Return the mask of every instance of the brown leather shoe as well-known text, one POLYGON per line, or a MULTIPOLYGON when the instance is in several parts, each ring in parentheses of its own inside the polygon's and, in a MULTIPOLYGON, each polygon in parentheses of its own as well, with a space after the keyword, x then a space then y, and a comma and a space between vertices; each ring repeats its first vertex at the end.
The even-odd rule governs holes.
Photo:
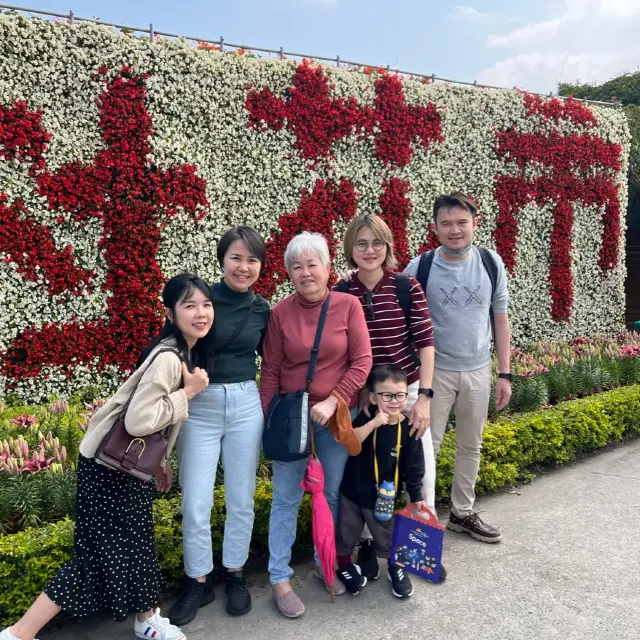
POLYGON ((447 525, 447 529, 457 532, 469 534, 474 539, 487 543, 496 543, 501 541, 501 534, 499 530, 482 521, 477 512, 474 512, 462 518, 457 516, 451 511, 447 525))

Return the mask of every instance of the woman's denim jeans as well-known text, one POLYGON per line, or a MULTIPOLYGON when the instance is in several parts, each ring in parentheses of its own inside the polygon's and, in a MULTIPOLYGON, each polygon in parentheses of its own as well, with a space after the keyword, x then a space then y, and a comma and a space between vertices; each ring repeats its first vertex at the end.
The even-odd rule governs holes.
POLYGON ((257 467, 262 440, 264 418, 257 387, 254 381, 225 384, 211 384, 204 392, 189 402, 189 418, 182 427, 178 444, 180 463, 180 484, 182 491, 183 536, 185 574, 193 579, 209 574, 213 568, 212 543, 210 521, 217 465, 221 452, 225 480, 226 520, 224 534, 222 564, 227 568, 241 568, 247 560, 254 521, 254 500, 257 467))
MULTIPOLYGON (((271 584, 289 581, 293 574, 290 564, 292 546, 296 538, 297 523, 299 506, 304 492, 300 485, 304 476, 308 459, 289 462, 273 462, 273 496, 269 527, 269 549, 270 553, 269 568, 271 584)), ((334 440, 328 428, 314 423, 315 444, 318 457, 324 469, 325 481, 324 491, 336 525, 339 508, 339 489, 348 455, 346 449, 334 440)), ((316 563, 320 563, 316 555, 316 563)))

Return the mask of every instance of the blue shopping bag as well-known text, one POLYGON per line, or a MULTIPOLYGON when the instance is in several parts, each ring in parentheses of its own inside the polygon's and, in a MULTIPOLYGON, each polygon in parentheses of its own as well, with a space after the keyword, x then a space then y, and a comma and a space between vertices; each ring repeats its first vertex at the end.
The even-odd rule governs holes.
POLYGON ((390 558, 392 564, 431 582, 439 582, 445 527, 439 523, 433 513, 424 506, 419 511, 414 504, 408 504, 404 509, 395 512, 395 518, 393 540, 390 558))

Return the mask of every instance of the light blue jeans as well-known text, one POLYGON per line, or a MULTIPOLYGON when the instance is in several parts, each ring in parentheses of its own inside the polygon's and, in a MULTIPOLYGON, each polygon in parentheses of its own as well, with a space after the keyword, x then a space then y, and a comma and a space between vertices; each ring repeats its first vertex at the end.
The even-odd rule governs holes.
MULTIPOLYGON (((292 546, 296 538, 298 510, 304 492, 300 486, 309 460, 304 459, 291 462, 273 462, 273 496, 269 527, 269 549, 270 553, 269 568, 271 584, 289 581, 294 573, 290 565, 292 546)), ((328 428, 314 423, 315 444, 318 457, 324 469, 325 481, 324 492, 336 525, 339 511, 339 489, 348 455, 346 449, 339 443, 334 440, 328 428)), ((319 560, 316 554, 315 560, 318 565, 319 560)))
POLYGON ((180 484, 182 492, 183 538, 185 574, 192 578, 205 576, 213 570, 213 561, 210 519, 217 465, 221 452, 225 483, 226 511, 222 562, 225 568, 242 568, 248 557, 254 519, 254 499, 257 468, 264 424, 264 418, 257 387, 254 381, 227 384, 210 384, 206 390, 189 402, 189 417, 182 427, 178 443, 180 466, 180 484))

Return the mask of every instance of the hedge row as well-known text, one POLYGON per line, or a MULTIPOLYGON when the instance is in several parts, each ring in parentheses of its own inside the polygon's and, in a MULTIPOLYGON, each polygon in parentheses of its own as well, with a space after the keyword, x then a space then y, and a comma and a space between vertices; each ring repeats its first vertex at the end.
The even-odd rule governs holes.
MULTIPOLYGON (((72 556, 74 522, 67 518, 61 521, 38 528, 33 528, 14 534, 0 537, 0 628, 15 621, 27 608, 64 561, 72 556)), ((179 496, 170 499, 160 498, 154 502, 155 537, 161 569, 169 585, 182 577, 182 538, 179 496)), ((268 527, 272 493, 271 481, 258 478, 255 498, 255 523, 253 531, 252 547, 258 551, 268 547, 268 527)), ((211 518, 214 551, 217 557, 221 557, 225 512, 225 502, 224 487, 216 487, 214 503, 211 518)), ((298 538, 301 543, 311 541, 311 513, 309 496, 305 496, 301 507, 298 525, 298 538)))
MULTIPOLYGON (((618 389, 582 399, 561 403, 552 408, 505 418, 488 425, 485 431, 482 461, 477 489, 479 493, 497 489, 533 477, 532 466, 542 464, 566 463, 579 455, 621 440, 626 436, 640 433, 640 385, 618 389)), ((68 519, 45 527, 0 537, 0 626, 13 621, 22 614, 64 560, 70 557, 73 546, 73 522, 68 519)), ((179 497, 159 500, 155 504, 156 541, 162 569, 167 581, 172 582, 182 574, 182 542, 179 511, 179 497)), ((259 479, 255 499, 256 514, 252 545, 255 550, 264 550, 267 546, 269 515, 272 491, 269 480, 259 479)), ((455 429, 446 433, 438 463, 437 495, 441 499, 448 497, 453 473, 455 442, 455 429)), ((215 489, 215 506, 211 517, 214 549, 220 554, 224 521, 224 487, 215 489)), ((301 543, 309 543, 311 539, 310 503, 306 496, 300 514, 297 540, 301 543)))

